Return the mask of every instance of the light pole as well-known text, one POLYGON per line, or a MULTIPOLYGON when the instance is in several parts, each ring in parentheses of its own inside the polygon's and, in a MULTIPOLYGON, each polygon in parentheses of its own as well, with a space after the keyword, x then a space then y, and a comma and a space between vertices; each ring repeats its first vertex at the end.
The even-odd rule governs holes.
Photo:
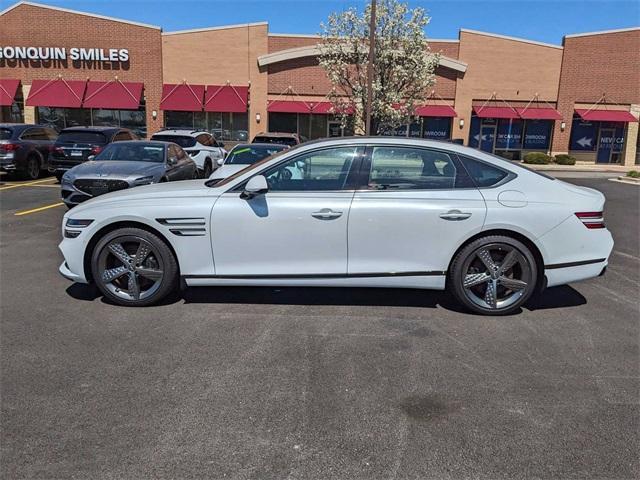
POLYGON ((375 39, 376 17, 376 0, 371 0, 371 6, 369 32, 369 49, 367 71, 367 93, 365 135, 371 135, 371 119, 373 95, 372 89, 373 81, 373 65, 375 61, 375 39))

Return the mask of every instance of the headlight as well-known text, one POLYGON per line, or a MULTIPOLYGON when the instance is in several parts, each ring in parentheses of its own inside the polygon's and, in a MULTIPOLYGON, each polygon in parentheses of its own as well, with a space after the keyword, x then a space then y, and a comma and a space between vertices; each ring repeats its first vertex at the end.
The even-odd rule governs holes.
POLYGON ((76 219, 68 218, 66 222, 66 226, 68 227, 75 228, 84 228, 91 224, 94 221, 91 219, 76 219))
POLYGON ((72 184, 72 181, 70 177, 66 172, 62 177, 61 180, 61 184, 72 184))
POLYGON ((143 185, 150 184, 154 183, 154 176, 144 176, 146 177, 141 177, 134 180, 134 185, 143 185))

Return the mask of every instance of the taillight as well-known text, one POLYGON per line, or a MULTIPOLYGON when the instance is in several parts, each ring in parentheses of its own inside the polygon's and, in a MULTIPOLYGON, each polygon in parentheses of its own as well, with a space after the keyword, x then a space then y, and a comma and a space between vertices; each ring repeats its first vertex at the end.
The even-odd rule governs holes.
POLYGON ((576 212, 575 214, 586 227, 590 229, 598 229, 605 228, 605 225, 602 211, 598 212, 576 212))
POLYGON ((91 149, 90 154, 92 155, 96 155, 102 151, 103 147, 99 146, 93 146, 91 149))
POLYGON ((12 152, 17 150, 20 146, 19 144, 9 143, 0 143, 0 151, 5 152, 12 152))

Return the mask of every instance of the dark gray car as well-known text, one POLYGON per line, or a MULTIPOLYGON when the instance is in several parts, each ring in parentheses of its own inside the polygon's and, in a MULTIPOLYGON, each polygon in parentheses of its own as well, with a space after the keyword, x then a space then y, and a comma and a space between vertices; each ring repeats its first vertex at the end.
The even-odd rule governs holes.
POLYGON ((123 141, 109 144, 104 150, 94 157, 90 157, 88 161, 68 170, 61 179, 61 191, 62 199, 67 206, 71 207, 101 194, 147 184, 198 178, 196 163, 177 145, 172 143, 147 141, 123 141))
POLYGON ((41 171, 47 169, 47 160, 58 134, 51 128, 41 125, 0 123, 0 170, 17 174, 26 179, 35 180, 40 176, 41 171))

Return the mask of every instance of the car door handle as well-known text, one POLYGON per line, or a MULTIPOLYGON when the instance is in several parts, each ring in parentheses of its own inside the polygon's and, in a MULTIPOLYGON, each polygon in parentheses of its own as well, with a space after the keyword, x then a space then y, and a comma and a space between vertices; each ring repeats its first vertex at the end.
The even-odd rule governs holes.
POLYGON ((342 216, 342 212, 336 211, 334 211, 328 208, 326 208, 316 212, 313 212, 311 215, 315 218, 323 220, 329 220, 338 218, 342 216))
POLYGON ((446 220, 455 221, 463 220, 468 219, 473 214, 469 212, 462 212, 459 210, 450 210, 450 211, 440 214, 439 217, 446 220))

